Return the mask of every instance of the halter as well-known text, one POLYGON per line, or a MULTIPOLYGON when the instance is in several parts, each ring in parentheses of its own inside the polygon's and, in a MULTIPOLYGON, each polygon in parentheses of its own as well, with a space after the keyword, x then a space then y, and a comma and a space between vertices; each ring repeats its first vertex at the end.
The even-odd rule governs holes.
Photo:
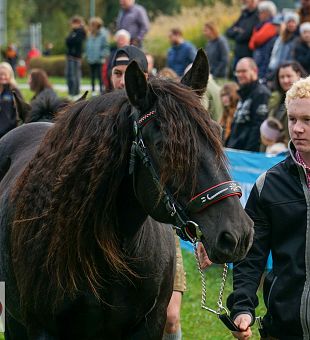
POLYGON ((131 148, 129 166, 129 174, 132 174, 134 179, 134 191, 135 189, 135 171, 136 156, 138 156, 142 163, 149 171, 152 177, 152 179, 158 191, 162 193, 161 200, 164 204, 169 215, 172 219, 178 235, 181 239, 194 243, 201 240, 202 233, 199 225, 189 219, 188 214, 191 213, 196 213, 203 210, 211 205, 231 196, 236 196, 241 197, 242 193, 240 185, 234 181, 226 181, 209 188, 191 198, 185 208, 178 202, 175 199, 166 187, 162 188, 159 176, 154 167, 150 156, 143 141, 142 130, 149 122, 156 118, 156 111, 153 110, 140 117, 139 113, 136 111, 133 112, 133 125, 134 139, 131 148))

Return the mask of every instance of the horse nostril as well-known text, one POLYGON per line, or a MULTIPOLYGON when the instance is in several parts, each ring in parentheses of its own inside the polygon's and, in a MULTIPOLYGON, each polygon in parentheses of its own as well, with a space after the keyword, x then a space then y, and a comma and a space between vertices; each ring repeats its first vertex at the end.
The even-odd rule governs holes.
POLYGON ((237 245, 237 241, 236 239, 231 233, 227 232, 222 232, 219 236, 217 240, 217 247, 223 252, 233 252, 235 249, 237 245))

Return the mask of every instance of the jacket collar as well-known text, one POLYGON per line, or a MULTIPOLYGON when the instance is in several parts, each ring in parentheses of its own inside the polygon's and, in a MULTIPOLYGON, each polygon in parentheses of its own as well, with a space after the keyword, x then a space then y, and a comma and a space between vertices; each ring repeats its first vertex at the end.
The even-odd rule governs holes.
POLYGON ((258 86, 259 82, 258 80, 253 82, 252 82, 248 84, 243 85, 238 91, 239 94, 242 99, 243 99, 247 98, 252 91, 258 86))

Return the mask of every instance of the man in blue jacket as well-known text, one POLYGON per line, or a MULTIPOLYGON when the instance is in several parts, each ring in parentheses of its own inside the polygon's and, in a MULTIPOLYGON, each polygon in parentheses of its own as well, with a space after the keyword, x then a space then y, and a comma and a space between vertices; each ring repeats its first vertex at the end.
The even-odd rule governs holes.
POLYGON ((174 28, 170 30, 169 37, 171 47, 168 51, 167 58, 167 66, 176 72, 179 77, 183 76, 186 67, 194 61, 196 54, 196 49, 193 44, 189 42, 184 40, 182 31, 178 28, 174 28))
POLYGON ((310 214, 310 77, 300 80, 293 84, 286 96, 286 103, 290 136, 291 140, 289 144, 290 155, 284 160, 260 176, 252 190, 246 206, 246 211, 255 223, 255 232, 253 244, 245 259, 234 264, 233 293, 228 297, 227 304, 231 312, 231 316, 241 331, 232 333, 236 338, 244 340, 251 336, 251 326, 255 319, 255 309, 259 303, 256 295, 270 250, 273 257, 273 270, 269 272, 264 281, 263 293, 267 312, 263 319, 264 339, 294 340, 301 339, 310 339, 310 214))

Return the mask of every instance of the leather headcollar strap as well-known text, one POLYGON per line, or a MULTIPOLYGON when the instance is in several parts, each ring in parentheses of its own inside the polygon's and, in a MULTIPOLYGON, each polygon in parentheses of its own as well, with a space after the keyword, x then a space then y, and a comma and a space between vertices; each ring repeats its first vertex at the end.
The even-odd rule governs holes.
POLYGON ((235 196, 242 197, 242 191, 240 186, 237 182, 233 181, 227 181, 222 183, 221 183, 210 188, 197 195, 191 199, 186 208, 186 210, 193 213, 198 212, 219 201, 231 196, 235 196))

